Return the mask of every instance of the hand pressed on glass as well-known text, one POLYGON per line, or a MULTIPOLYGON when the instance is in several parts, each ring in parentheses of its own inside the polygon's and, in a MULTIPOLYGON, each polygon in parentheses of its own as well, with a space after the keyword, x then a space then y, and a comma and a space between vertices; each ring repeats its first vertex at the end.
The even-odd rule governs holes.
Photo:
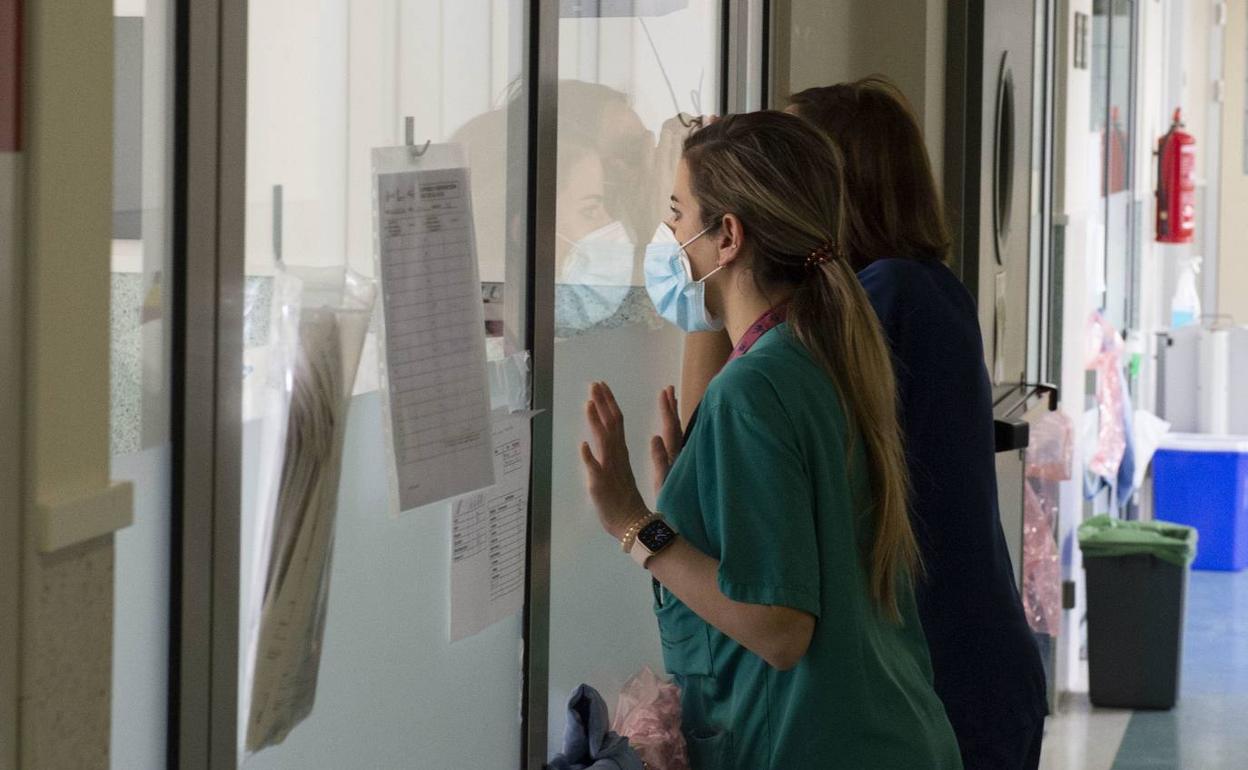
POLYGON ((651 440, 651 455, 654 471, 654 490, 657 497, 666 479, 680 452, 683 443, 683 439, 675 389, 672 385, 659 392, 658 402, 661 426, 660 435, 653 436, 651 440))
POLYGON ((608 533, 618 539, 623 536, 631 524, 650 514, 638 489, 632 469, 625 437, 622 414, 611 390, 605 383, 597 382, 590 385, 589 399, 586 404, 586 417, 594 444, 592 450, 589 441, 581 444, 581 456, 586 469, 588 490, 597 510, 601 524, 608 533))

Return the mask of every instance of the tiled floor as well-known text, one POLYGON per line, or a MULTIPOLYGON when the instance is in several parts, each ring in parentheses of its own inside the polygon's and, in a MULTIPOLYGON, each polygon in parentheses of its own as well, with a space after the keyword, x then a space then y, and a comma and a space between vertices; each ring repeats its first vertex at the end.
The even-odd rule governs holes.
POLYGON ((1240 770, 1248 767, 1248 571, 1237 573, 1193 572, 1189 586, 1179 702, 1171 712, 1134 712, 1092 708, 1083 697, 1069 700, 1061 714, 1049 720, 1041 766, 1043 770, 1240 770))

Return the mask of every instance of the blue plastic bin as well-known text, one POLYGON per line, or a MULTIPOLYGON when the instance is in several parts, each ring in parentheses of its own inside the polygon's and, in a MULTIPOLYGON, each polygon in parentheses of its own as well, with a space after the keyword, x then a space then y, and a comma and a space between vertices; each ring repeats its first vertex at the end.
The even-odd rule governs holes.
POLYGON ((1248 567, 1248 436, 1236 436, 1192 434, 1171 434, 1164 439, 1153 460, 1154 498, 1155 518, 1192 526, 1199 531, 1200 545, 1192 568, 1202 570, 1238 571, 1248 567))

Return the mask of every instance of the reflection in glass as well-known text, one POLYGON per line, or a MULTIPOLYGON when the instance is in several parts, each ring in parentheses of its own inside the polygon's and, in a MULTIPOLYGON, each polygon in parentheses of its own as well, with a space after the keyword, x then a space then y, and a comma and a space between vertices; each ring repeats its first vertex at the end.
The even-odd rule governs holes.
POLYGON ((581 682, 598 688, 611 708, 624 681, 644 665, 662 672, 662 658, 647 576, 602 533, 586 495, 577 450, 584 437, 583 407, 588 380, 608 380, 624 413, 640 489, 652 489, 646 449, 656 415, 656 396, 662 387, 678 383, 684 334, 658 317, 645 288, 643 264, 647 248, 662 227, 683 142, 703 104, 702 94, 718 94, 720 3, 694 1, 628 4, 630 15, 599 18, 590 15, 562 18, 560 29, 555 271, 555 335, 552 494, 548 754, 561 752, 567 698, 581 682))
MULTIPOLYGON (((522 0, 401 0, 373 3, 327 0, 314 4, 269 0, 248 3, 248 110, 243 488, 240 608, 247 618, 260 593, 252 583, 252 566, 259 548, 261 429, 271 410, 262 395, 272 351, 275 275, 281 267, 344 269, 374 278, 371 150, 404 144, 405 119, 412 118, 415 143, 455 143, 468 161, 489 356, 495 358, 522 351, 525 325, 525 252, 527 196, 527 107, 523 97, 527 3, 522 0)), ((347 416, 323 642, 311 713, 278 744, 245 757, 242 768, 445 767, 512 767, 520 753, 521 617, 515 614, 460 642, 449 642, 450 525, 446 503, 388 515, 387 444, 379 395, 376 334, 367 337, 347 416)))
MULTIPOLYGON (((623 298, 638 292, 605 291, 606 302, 590 303, 598 312, 581 313, 576 299, 592 292, 573 291, 569 287, 643 288, 642 261, 646 247, 664 216, 682 143, 698 119, 680 111, 686 107, 700 108, 703 86, 715 90, 715 83, 704 83, 706 71, 717 72, 717 7, 708 3, 677 3, 681 10, 652 9, 657 18, 646 19, 646 11, 606 18, 564 18, 560 28, 559 144, 556 224, 559 242, 556 253, 557 327, 568 337, 592 327, 586 316, 609 316, 604 309, 622 310, 623 298), (689 104, 681 105, 672 82, 690 91, 689 104)), ((603 324, 604 317, 594 319, 604 329, 639 320, 637 314, 603 324)))

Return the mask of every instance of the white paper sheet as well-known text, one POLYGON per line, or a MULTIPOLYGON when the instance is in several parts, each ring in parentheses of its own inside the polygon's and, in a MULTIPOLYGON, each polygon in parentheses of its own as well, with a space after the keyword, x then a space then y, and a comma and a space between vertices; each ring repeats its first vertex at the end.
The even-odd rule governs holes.
POLYGON ((525 554, 530 473, 530 415, 495 415, 493 428, 494 466, 498 481, 494 486, 457 500, 452 508, 451 577, 451 641, 457 641, 478 633, 494 623, 520 610, 523 606, 525 578, 525 554))
POLYGON ((404 511, 494 484, 482 303, 473 230, 467 167, 457 166, 436 168, 424 167, 377 173, 378 255, 384 301, 387 390, 399 511, 404 511))

